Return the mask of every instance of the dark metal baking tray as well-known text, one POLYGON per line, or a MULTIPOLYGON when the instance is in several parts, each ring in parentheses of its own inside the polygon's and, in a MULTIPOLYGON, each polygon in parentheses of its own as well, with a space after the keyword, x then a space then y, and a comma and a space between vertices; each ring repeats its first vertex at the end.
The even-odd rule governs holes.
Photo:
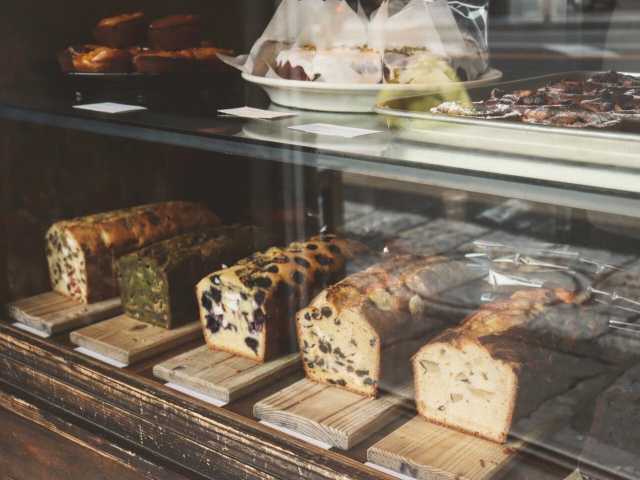
MULTIPOLYGON (((640 167, 640 121, 625 119, 616 126, 605 129, 586 128, 582 129, 554 127, 528 124, 511 120, 493 120, 466 118, 431 113, 425 106, 434 101, 434 93, 390 99, 379 103, 375 111, 385 117, 390 128, 394 130, 396 137, 405 140, 463 148, 533 156, 568 161, 636 169, 640 167)), ((597 71, 572 71, 471 88, 466 91, 474 102, 488 97, 492 89, 498 87, 504 90, 533 89, 561 79, 585 79, 597 71)))

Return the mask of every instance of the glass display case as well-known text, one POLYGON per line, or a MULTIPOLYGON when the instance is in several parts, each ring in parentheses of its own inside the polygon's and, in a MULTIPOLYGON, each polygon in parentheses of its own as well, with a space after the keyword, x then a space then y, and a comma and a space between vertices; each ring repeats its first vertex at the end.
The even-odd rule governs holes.
POLYGON ((632 1, 378 1, 308 0, 212 2, 137 1, 92 5, 73 1, 68 9, 12 3, 2 19, 4 67, 0 77, 0 303, 0 417, 11 433, 0 440, 0 469, 11 478, 117 478, 494 479, 640 479, 640 220, 640 61, 637 24, 640 8, 632 1))

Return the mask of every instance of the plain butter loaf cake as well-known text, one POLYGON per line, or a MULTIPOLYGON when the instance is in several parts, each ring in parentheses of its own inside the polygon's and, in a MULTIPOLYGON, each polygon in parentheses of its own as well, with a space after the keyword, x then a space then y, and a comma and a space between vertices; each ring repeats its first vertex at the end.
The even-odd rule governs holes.
POLYGON ((447 330, 420 349, 413 359, 416 402, 419 413, 430 421, 499 442, 505 442, 512 423, 531 412, 544 401, 567 390, 577 381, 595 376, 603 371, 604 366, 597 361, 559 351, 556 347, 568 347, 571 339, 563 336, 563 329, 558 333, 555 327, 564 319, 547 314, 554 308, 562 308, 575 300, 573 294, 563 289, 531 289, 516 292, 507 300, 487 305, 466 319, 461 326, 447 330))
POLYGON ((117 296, 118 292, 114 261, 119 257, 155 242, 200 228, 220 225, 218 217, 205 207, 195 203, 176 201, 147 205, 58 222, 49 229, 46 235, 46 250, 52 287, 55 291, 85 303, 92 303, 117 296))
POLYGON ((394 257, 348 277, 339 283, 328 288, 315 298, 309 307, 300 311, 297 316, 298 338, 306 376, 312 380, 337 386, 368 396, 376 396, 379 388, 390 389, 407 381, 411 374, 410 358, 428 339, 443 329, 449 320, 431 312, 428 298, 455 286, 473 280, 477 274, 463 262, 451 261, 442 257, 407 256, 394 257))
POLYGON ((185 234, 156 243, 120 258, 117 264, 118 279, 123 307, 127 314, 139 320, 167 328, 174 328, 197 319, 197 303, 194 294, 194 288, 198 281, 209 272, 222 268, 223 264, 232 264, 259 249, 268 247, 267 237, 261 229, 249 226, 224 226, 185 234))
POLYGON ((197 287, 201 319, 207 343, 214 349, 228 352, 261 362, 271 359, 295 349, 295 344, 293 319, 297 310, 308 303, 309 299, 325 287, 343 277, 348 260, 367 254, 367 249, 361 243, 331 235, 322 235, 310 239, 306 242, 296 242, 285 248, 272 248, 263 253, 257 253, 229 268, 215 272, 202 280, 197 287))

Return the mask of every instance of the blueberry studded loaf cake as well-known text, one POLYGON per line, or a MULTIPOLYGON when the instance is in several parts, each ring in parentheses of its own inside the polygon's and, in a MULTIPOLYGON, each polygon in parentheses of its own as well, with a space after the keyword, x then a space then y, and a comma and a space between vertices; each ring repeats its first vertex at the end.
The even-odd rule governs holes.
POLYGON ((141 206, 57 222, 46 233, 46 250, 52 287, 55 291, 84 303, 91 303, 111 298, 118 295, 117 281, 115 273, 115 260, 119 257, 155 242, 204 227, 212 227, 220 224, 218 217, 204 206, 188 202, 176 201, 141 206))
POLYGON ((440 257, 407 256, 394 257, 348 277, 320 293, 309 306, 297 313, 297 331, 306 376, 312 380, 337 386, 368 396, 376 397, 379 388, 390 389, 407 381, 411 376, 410 358, 428 339, 445 328, 449 320, 430 313, 429 302, 425 298, 435 296, 440 292, 473 279, 475 274, 465 263, 440 257))
POLYGON ((257 253, 231 267, 216 272, 203 279, 197 287, 201 319, 206 340, 210 347, 263 362, 295 349, 294 321, 295 312, 308 302, 311 297, 327 286, 343 277, 347 262, 367 253, 367 249, 361 243, 332 235, 321 235, 304 242, 295 242, 284 248, 272 248, 262 253, 257 253))
POLYGON ((118 281, 124 310, 130 316, 142 321, 167 328, 174 328, 197 319, 197 303, 194 293, 195 284, 208 273, 220 269, 225 264, 231 264, 259 249, 268 247, 267 235, 255 226, 237 226, 213 227, 213 228, 185 234, 153 244, 138 251, 121 257, 117 264, 118 281))
MULTIPOLYGON (((505 442, 513 422, 527 415, 546 400, 566 391, 578 381, 590 378, 603 372, 605 366, 597 360, 567 353, 571 339, 562 336, 564 332, 553 331, 562 317, 553 318, 546 312, 571 304, 575 298, 567 290, 531 289, 514 293, 509 300, 488 304, 469 317, 458 327, 447 330, 420 349, 413 359, 416 403, 419 413, 430 421, 498 442, 505 442)), ((573 324, 578 330, 581 324, 573 324)))

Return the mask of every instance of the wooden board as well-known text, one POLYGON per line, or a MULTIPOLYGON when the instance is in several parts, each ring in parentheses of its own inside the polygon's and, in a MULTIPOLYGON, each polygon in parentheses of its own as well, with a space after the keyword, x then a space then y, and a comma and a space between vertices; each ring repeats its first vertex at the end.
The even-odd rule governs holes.
POLYGON ((288 429, 344 450, 348 450, 384 426, 395 418, 399 408, 406 404, 406 400, 386 394, 374 399, 331 386, 316 383, 307 379, 303 379, 254 405, 254 416, 265 421, 288 429))
POLYGON ((42 294, 16 301, 7 305, 8 315, 17 322, 42 332, 49 336, 73 329, 77 327, 91 324, 120 314, 122 310, 120 299, 116 298, 93 304, 83 304, 55 292, 48 292, 42 294))
POLYGON ((130 365, 170 349, 202 335, 200 322, 190 323, 180 328, 169 330, 136 320, 126 315, 121 315, 116 317, 70 333, 70 339, 74 344, 123 364, 130 365))
POLYGON ((300 354, 296 353, 262 364, 226 352, 212 351, 205 345, 156 365, 153 369, 154 375, 161 379, 199 392, 218 400, 228 403, 248 394, 289 373, 301 368, 300 354))
POLYGON ((367 461, 420 480, 477 480, 490 478, 500 468, 506 465, 514 456, 521 443, 517 442, 502 445, 459 432, 430 423, 421 417, 416 416, 405 424, 367 450, 367 461))

